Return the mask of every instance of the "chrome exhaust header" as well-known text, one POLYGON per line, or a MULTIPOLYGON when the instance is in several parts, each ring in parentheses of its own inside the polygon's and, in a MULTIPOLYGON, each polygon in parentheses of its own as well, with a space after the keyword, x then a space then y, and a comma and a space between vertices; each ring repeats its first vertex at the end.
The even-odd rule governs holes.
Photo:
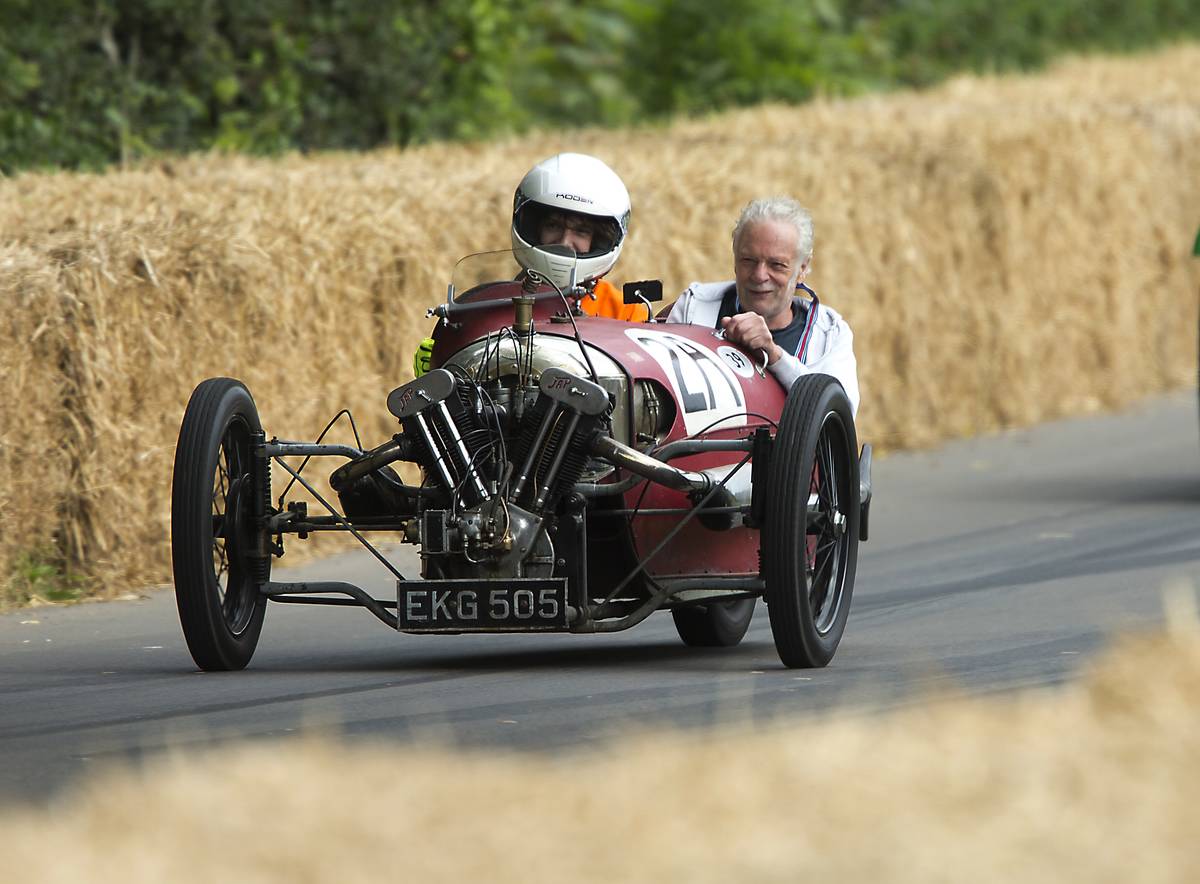
POLYGON ((710 491, 715 483, 712 477, 706 473, 679 469, 647 455, 608 436, 598 434, 592 441, 590 448, 592 454, 605 459, 618 466, 644 478, 678 491, 695 495, 702 495, 710 491))

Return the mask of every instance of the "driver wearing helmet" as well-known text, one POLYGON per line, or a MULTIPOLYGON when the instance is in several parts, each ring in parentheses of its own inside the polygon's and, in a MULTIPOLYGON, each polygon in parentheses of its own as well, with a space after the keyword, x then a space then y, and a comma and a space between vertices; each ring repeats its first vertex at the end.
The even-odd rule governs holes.
MULTIPOLYGON (((650 313, 644 304, 625 305, 620 290, 602 278, 616 264, 627 234, 631 211, 629 193, 616 173, 599 159, 585 154, 561 153, 536 164, 523 178, 515 191, 511 232, 512 245, 518 261, 525 270, 535 271, 564 289, 569 283, 573 266, 577 284, 588 290, 580 305, 587 314, 635 322, 647 321, 650 313), (562 260, 563 249, 542 249, 543 245, 567 247, 575 254, 574 262, 562 260)), ((424 338, 414 355, 414 376, 419 376, 429 370, 433 338, 424 338)))
POLYGON ((537 271, 561 287, 568 285, 570 271, 552 251, 541 250, 540 246, 566 246, 574 251, 576 281, 590 292, 580 304, 588 314, 630 321, 645 321, 649 314, 644 304, 624 305, 621 293, 611 284, 601 278, 615 266, 627 233, 631 211, 629 194, 620 178, 604 163, 595 157, 574 153, 562 153, 536 164, 524 177, 515 191, 511 233, 514 251, 524 269, 537 271))

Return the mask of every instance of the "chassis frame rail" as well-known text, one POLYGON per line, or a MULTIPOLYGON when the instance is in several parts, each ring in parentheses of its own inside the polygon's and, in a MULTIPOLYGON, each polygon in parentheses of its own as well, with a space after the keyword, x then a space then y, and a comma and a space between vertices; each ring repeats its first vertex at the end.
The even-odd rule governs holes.
MULTIPOLYGON (((630 628, 669 603, 676 592, 694 589, 709 589, 722 591, 712 602, 762 596, 765 584, 761 575, 682 577, 651 579, 653 590, 645 600, 618 599, 619 591, 644 569, 647 562, 691 519, 705 511, 705 506, 734 473, 748 465, 754 442, 750 438, 723 440, 685 440, 665 446, 654 458, 640 454, 639 460, 655 461, 665 467, 668 459, 704 451, 743 451, 748 453, 723 479, 711 485, 691 507, 665 511, 684 516, 664 540, 598 603, 588 603, 569 631, 580 633, 616 632, 630 628)), ((358 525, 337 510, 299 472, 282 459, 286 456, 359 458, 365 453, 346 445, 295 442, 273 439, 258 448, 258 455, 275 461, 313 496, 332 515, 312 516, 280 512, 271 528, 271 532, 306 534, 311 531, 347 531, 402 583, 416 586, 425 581, 404 577, 359 530, 401 531, 403 522, 358 525)), ((258 589, 271 601, 281 603, 363 607, 394 630, 399 628, 399 617, 387 609, 396 609, 399 602, 374 598, 363 588, 343 581, 291 582, 267 582, 258 589)), ((746 506, 712 506, 711 512, 747 512, 746 506)), ((704 604, 708 599, 688 599, 683 605, 704 604)), ((638 481, 646 481, 646 476, 636 476, 638 481)))
MULTIPOLYGON (((640 603, 625 601, 612 601, 588 604, 585 617, 575 620, 577 625, 570 628, 570 632, 589 633, 622 631, 641 622, 665 604, 674 593, 689 589, 723 590, 721 594, 711 599, 693 599, 682 603, 689 606, 711 602, 760 597, 765 585, 761 577, 735 576, 727 577, 710 576, 702 577, 666 578, 656 582, 658 587, 651 597, 640 603)), ((394 630, 399 628, 398 616, 386 609, 398 607, 396 601, 375 598, 357 585, 340 581, 316 581, 312 582, 270 582, 262 585, 259 590, 270 602, 332 606, 363 607, 394 630)), ((423 579, 401 581, 416 586, 423 584, 423 579)))
POLYGON ((385 609, 397 607, 395 602, 375 599, 363 589, 353 584, 337 581, 287 583, 270 582, 261 586, 260 591, 272 602, 343 606, 359 606, 365 608, 390 627, 396 630, 399 618, 385 609), (326 597, 330 593, 341 593, 351 598, 326 597))

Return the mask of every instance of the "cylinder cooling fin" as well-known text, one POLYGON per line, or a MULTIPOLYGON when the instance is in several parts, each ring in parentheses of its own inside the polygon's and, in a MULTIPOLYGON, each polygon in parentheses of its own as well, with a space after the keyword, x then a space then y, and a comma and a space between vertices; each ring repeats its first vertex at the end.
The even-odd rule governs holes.
POLYGON ((460 382, 453 373, 444 369, 436 369, 392 392, 388 398, 388 408, 400 421, 406 435, 419 439, 423 444, 418 447, 418 463, 437 478, 445 491, 458 496, 463 503, 473 505, 489 498, 488 479, 495 478, 496 459, 491 433, 485 421, 483 405, 474 386, 460 382))
POLYGON ((522 428, 513 459, 518 471, 512 492, 515 501, 527 506, 534 512, 552 511, 564 492, 574 486, 585 468, 589 457, 588 442, 612 407, 608 392, 599 385, 559 368, 552 367, 543 371, 539 380, 539 395, 522 428))

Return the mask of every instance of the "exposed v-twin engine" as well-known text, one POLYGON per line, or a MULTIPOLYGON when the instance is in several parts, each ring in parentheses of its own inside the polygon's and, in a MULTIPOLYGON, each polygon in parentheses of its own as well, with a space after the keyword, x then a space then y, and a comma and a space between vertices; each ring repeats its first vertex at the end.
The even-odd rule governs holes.
POLYGON ((416 440, 411 457, 424 468, 427 490, 418 513, 418 530, 427 576, 455 577, 486 576, 543 577, 553 573, 555 557, 548 526, 562 497, 575 485, 587 464, 591 440, 603 427, 611 407, 608 393, 596 383, 553 366, 540 373, 534 404, 518 418, 496 402, 490 392, 463 372, 437 369, 393 391, 388 398, 388 409, 400 420, 405 438, 416 440))

